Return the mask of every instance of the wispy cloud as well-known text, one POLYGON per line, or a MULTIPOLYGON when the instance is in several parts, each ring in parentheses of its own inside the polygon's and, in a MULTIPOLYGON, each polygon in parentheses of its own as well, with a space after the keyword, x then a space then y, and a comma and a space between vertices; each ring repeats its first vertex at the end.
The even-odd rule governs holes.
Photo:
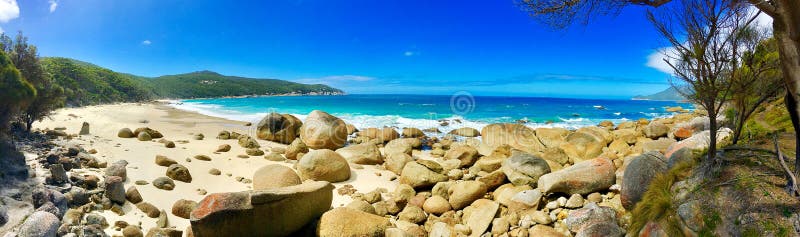
POLYGON ((409 57, 414 56, 419 54, 418 52, 414 51, 405 51, 403 55, 407 57, 409 57))
POLYGON ((20 13, 20 10, 16 0, 0 0, 0 23, 5 23, 11 20, 18 18, 20 13))
POLYGON ((375 80, 375 78, 373 77, 354 75, 336 75, 332 76, 328 76, 316 78, 306 78, 294 80, 296 82, 308 84, 324 84, 331 85, 340 83, 351 82, 365 82, 375 80))
POLYGON ((49 12, 52 13, 57 9, 58 3, 56 0, 49 0, 48 3, 50 4, 49 7, 49 12))
POLYGON ((153 43, 149 40, 145 40, 140 43, 143 45, 148 46, 152 44, 153 43))
POLYGON ((648 55, 647 58, 646 66, 653 68, 657 70, 671 75, 675 73, 673 69, 665 60, 666 59, 673 61, 672 59, 668 59, 667 55, 671 55, 675 53, 675 48, 671 47, 666 47, 657 50, 648 55))

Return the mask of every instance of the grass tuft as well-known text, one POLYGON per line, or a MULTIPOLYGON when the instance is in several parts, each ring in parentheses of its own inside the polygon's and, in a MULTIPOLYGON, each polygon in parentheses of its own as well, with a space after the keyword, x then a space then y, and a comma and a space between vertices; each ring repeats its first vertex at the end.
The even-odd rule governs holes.
POLYGON ((689 176, 696 162, 694 161, 687 161, 677 164, 671 169, 664 173, 658 174, 651 182, 641 201, 637 203, 632 213, 632 222, 628 232, 637 235, 646 224, 650 222, 657 222, 663 227, 669 236, 682 236, 683 232, 675 219, 677 216, 676 211, 677 207, 673 203, 671 189, 674 183, 689 176))

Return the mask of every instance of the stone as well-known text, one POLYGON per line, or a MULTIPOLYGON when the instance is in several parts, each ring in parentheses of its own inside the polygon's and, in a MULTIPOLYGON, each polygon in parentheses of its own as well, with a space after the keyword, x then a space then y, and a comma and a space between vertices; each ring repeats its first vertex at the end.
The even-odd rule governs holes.
POLYGON ((109 225, 105 217, 101 216, 102 215, 95 214, 91 213, 93 214, 87 214, 85 224, 88 225, 96 225, 100 226, 104 228, 108 227, 109 225))
POLYGON ((462 182, 458 182, 453 185, 449 187, 448 192, 450 206, 455 210, 459 210, 470 205, 474 201, 483 197, 488 190, 485 184, 481 182, 477 181, 464 181, 462 182))
POLYGON ((216 148, 215 152, 227 152, 231 150, 231 145, 227 144, 222 144, 220 145, 219 145, 217 149, 216 148))
POLYGON ((143 199, 141 196, 141 195, 136 187, 137 186, 130 186, 125 193, 126 200, 127 200, 133 204, 137 204, 143 201, 143 199))
POLYGON ((583 206, 584 202, 584 198, 579 194, 574 194, 570 196, 570 197, 566 202, 564 206, 564 207, 569 208, 578 208, 583 206))
POLYGON ((494 200, 502 205, 506 206, 510 206, 511 198, 515 196, 517 193, 528 190, 530 190, 533 188, 531 186, 526 184, 524 185, 515 185, 512 183, 507 183, 500 186, 492 193, 494 200))
POLYGON ((249 136, 245 135, 240 135, 238 139, 238 143, 241 147, 246 148, 260 148, 260 144, 253 138, 249 136))
POLYGON ((126 167, 128 163, 127 161, 123 160, 119 160, 114 162, 106 168, 105 173, 106 176, 115 176, 120 177, 124 182, 127 178, 127 172, 126 167))
POLYGON ((559 128, 553 127, 555 128, 537 128, 535 131, 538 138, 541 143, 547 148, 556 148, 560 147, 560 145, 564 143, 566 138, 570 132, 570 131, 564 128, 559 128))
POLYGON ((575 237, 590 237, 599 236, 620 237, 625 236, 626 231, 620 227, 616 223, 606 222, 594 224, 582 229, 576 233, 575 237))
POLYGON ((491 147, 497 147, 506 144, 513 148, 529 152, 541 152, 545 147, 539 140, 534 131, 530 128, 521 124, 500 123, 498 124, 491 124, 484 127, 481 131, 482 138, 484 143, 491 147))
POLYGON ((666 153, 667 149, 676 142, 675 140, 670 138, 663 137, 659 139, 652 141, 646 141, 641 144, 642 152, 646 152, 655 151, 662 153, 666 153))
POLYGON ((362 130, 357 133, 358 136, 363 137, 369 138, 370 140, 377 139, 378 143, 385 143, 392 140, 396 139, 400 137, 399 133, 393 128, 389 127, 385 127, 383 128, 367 128, 362 130))
POLYGON ((377 146, 371 143, 361 143, 363 144, 352 145, 345 147, 337 149, 335 153, 338 153, 349 162, 357 164, 367 165, 371 165, 380 164, 384 162, 383 158, 377 146))
POLYGON ((402 135, 403 137, 414 138, 418 138, 425 137, 425 135, 423 131, 417 128, 407 127, 402 129, 402 135))
POLYGON ((510 198, 508 206, 510 210, 525 210, 533 208, 537 208, 542 199, 543 196, 540 190, 524 190, 515 194, 510 198))
POLYGON ((559 232, 552 227, 545 225, 536 225, 529 229, 529 236, 544 237, 565 237, 567 236, 559 232))
POLYGON ((57 216, 51 213, 42 211, 36 211, 26 218, 18 230, 18 236, 25 237, 29 236, 44 237, 53 237, 57 236, 57 231, 60 225, 60 221, 57 216))
POLYGON ((175 202, 172 207, 171 212, 174 215, 185 219, 189 219, 190 217, 191 212, 197 207, 198 203, 194 201, 184 199, 180 199, 175 202))
POLYGON ((151 218, 157 218, 160 214, 160 212, 158 208, 151 204, 147 202, 141 202, 135 205, 141 211, 147 216, 151 218))
POLYGON ((655 139, 666 136, 670 129, 669 127, 662 123, 657 121, 654 121, 649 124, 645 126, 643 130, 646 137, 653 139, 655 139))
POLYGON ((176 146, 174 142, 172 141, 168 141, 164 143, 166 148, 175 148, 176 146))
POLYGON ((340 207, 329 211, 322 215, 320 219, 317 231, 317 235, 321 237, 359 236, 374 237, 384 236, 386 229, 392 225, 387 218, 347 208, 340 207))
POLYGON ((286 160, 281 154, 273 152, 269 152, 271 153, 265 155, 264 158, 264 159, 272 161, 282 161, 286 160))
POLYGON ((394 195, 395 201, 403 202, 404 203, 408 201, 417 194, 416 193, 416 192, 412 186, 405 184, 401 184, 399 185, 398 185, 394 192, 394 195))
POLYGON ((295 160, 299 159, 297 157, 299 153, 308 153, 309 151, 308 147, 306 146, 300 138, 296 138, 289 146, 287 146, 285 154, 284 154, 287 159, 295 160))
POLYGON ((682 140, 690 137, 693 135, 694 131, 688 128, 682 127, 680 127, 673 132, 673 136, 678 140, 682 140))
POLYGON ((347 161, 339 154, 331 150, 325 149, 313 150, 303 156, 297 163, 297 169, 300 177, 305 180, 310 179, 318 181, 339 182, 348 180, 351 174, 350 167, 347 161))
POLYGON ((146 133, 154 139, 160 138, 164 137, 163 136, 159 131, 152 129, 148 127, 141 127, 134 130, 133 133, 134 136, 138 136, 142 133, 146 133))
POLYGON ((651 151, 633 158, 625 169, 620 192, 620 197, 623 207, 628 210, 633 210, 634 205, 639 202, 646 191, 651 181, 659 174, 666 172, 667 168, 667 161, 663 154, 655 151, 651 151))
POLYGON ((222 140, 232 139, 231 138, 231 133, 228 131, 227 131, 224 130, 219 132, 216 138, 222 140))
POLYGON ((115 176, 108 176, 105 180, 105 190, 104 194, 112 201, 119 204, 123 204, 126 200, 126 196, 124 186, 124 181, 121 177, 115 176))
POLYGON ((594 203, 589 203, 583 208, 570 212, 568 216, 564 222, 571 232, 579 232, 589 226, 599 223, 604 223, 608 222, 616 224, 616 212, 613 208, 609 207, 601 207, 594 203))
POLYGON ((300 137, 307 146, 312 149, 329 149, 334 150, 343 147, 347 139, 347 130, 344 121, 323 111, 313 110, 306 118, 300 129, 300 137))
POLYGON ((615 183, 615 168, 613 164, 609 159, 603 158, 596 158, 582 162, 552 173, 546 174, 540 177, 537 183, 540 190, 545 193, 585 194, 597 191, 605 190, 615 183))
POLYGON ((421 141, 416 138, 400 138, 402 139, 397 139, 390 141, 384 146, 383 153, 385 157, 397 153, 404 153, 410 155, 412 155, 413 148, 421 146, 421 141))
POLYGON ((298 119, 292 115, 288 114, 281 114, 273 112, 264 117, 257 125, 257 137, 260 139, 272 141, 285 144, 289 144, 290 143, 299 136, 299 130, 303 123, 298 119))
POLYGON ((407 184, 414 188, 421 188, 430 187, 439 182, 443 182, 448 180, 448 177, 440 173, 434 171, 418 162, 408 162, 403 169, 400 176, 399 181, 402 184, 407 184))
POLYGON ((250 148, 246 149, 246 154, 249 156, 263 156, 265 154, 264 151, 258 148, 250 148))
POLYGON ((346 126, 347 134, 350 135, 351 135, 359 131, 355 126, 351 124, 347 124, 346 126))
POLYGON ((156 178, 152 183, 155 187, 164 190, 173 190, 175 186, 174 181, 171 179, 167 177, 158 177, 160 178, 156 178))
POLYGON ((79 135, 89 135, 90 133, 90 126, 88 122, 83 122, 80 130, 79 135))
POLYGON ((181 237, 183 234, 183 232, 172 228, 162 228, 156 227, 148 230, 148 233, 144 236, 149 237, 181 237))
POLYGON ((137 226, 129 225, 125 227, 124 227, 122 231, 123 237, 144 237, 143 234, 142 230, 137 226))
POLYGON ((149 133, 145 132, 140 132, 137 136, 137 140, 142 141, 150 141, 152 140, 152 136, 149 133))
POLYGON ((469 206, 470 211, 470 215, 465 219, 464 223, 468 226, 471 231, 470 237, 476 237, 480 236, 485 232, 492 222, 495 216, 499 209, 499 204, 490 200, 486 199, 478 199, 469 206))
POLYGON ((212 169, 209 169, 208 173, 212 175, 221 175, 221 171, 219 169, 215 168, 210 168, 212 169))
POLYGON ((163 166, 168 167, 173 164, 177 164, 178 163, 174 160, 162 155, 157 155, 155 159, 155 163, 160 166, 163 166))
POLYGON ((476 161, 480 155, 476 149, 470 146, 466 145, 462 145, 460 146, 452 147, 445 153, 444 158, 446 160, 450 160, 455 159, 461 161, 460 166, 463 167, 472 166, 476 161))
POLYGON ((441 196, 434 195, 428 199, 427 198, 422 207, 425 212, 436 215, 440 215, 452 209, 448 200, 441 196))
POLYGON ((367 202, 363 200, 355 200, 350 203, 345 206, 345 207, 361 211, 372 214, 376 214, 375 208, 368 202, 367 202))
POLYGON ((476 129, 468 127, 462 127, 464 128, 460 128, 452 130, 447 134, 451 134, 466 137, 476 137, 481 135, 481 133, 476 129))
POLYGON ((426 220, 426 216, 422 208, 419 207, 414 205, 407 205, 398 215, 399 220, 406 221, 417 224, 421 223, 426 220))
POLYGON ((550 167, 545 160, 531 154, 516 150, 512 152, 512 156, 503 162, 501 169, 508 179, 511 182, 516 185, 530 185, 536 183, 542 175, 550 173, 550 167))
POLYGON ((69 181, 69 177, 68 177, 63 165, 61 164, 53 164, 49 166, 50 176, 48 181, 50 182, 50 183, 61 184, 65 183, 69 181))
POLYGON ((117 136, 121 138, 133 138, 134 136, 132 130, 128 128, 123 128, 119 130, 117 136))
POLYGON ((398 175, 400 175, 403 169, 408 162, 411 162, 415 160, 408 154, 404 153, 394 153, 388 155, 385 160, 384 164, 383 164, 386 169, 393 172, 398 175))
POLYGON ((195 134, 193 137, 194 140, 202 140, 204 139, 204 135, 202 133, 197 133, 199 134, 195 134))
POLYGON ((178 164, 173 164, 168 167, 166 172, 166 176, 174 180, 190 183, 192 182, 192 177, 189 171, 185 166, 178 164))
POLYGON ((210 157, 206 155, 195 155, 194 158, 198 160, 205 161, 211 161, 211 157, 210 157))
POLYGON ((273 188, 287 187, 301 184, 302 182, 300 178, 295 171, 288 167, 276 164, 272 164, 263 167, 256 170, 253 176, 253 190, 263 190, 273 188))
POLYGON ((623 141, 630 145, 631 144, 635 144, 637 140, 641 135, 641 132, 637 131, 638 130, 631 128, 627 128, 629 129, 620 129, 613 131, 613 135, 615 140, 623 141))

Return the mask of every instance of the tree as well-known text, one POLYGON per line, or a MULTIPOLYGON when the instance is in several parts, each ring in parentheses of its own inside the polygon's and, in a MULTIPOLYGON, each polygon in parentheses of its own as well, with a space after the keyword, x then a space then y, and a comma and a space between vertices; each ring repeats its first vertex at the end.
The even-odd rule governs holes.
MULTIPOLYGON (((773 32, 779 52, 784 85, 787 91, 785 102, 795 130, 796 144, 796 150, 800 149, 800 121, 800 107, 798 103, 800 99, 800 7, 797 0, 737 0, 741 2, 746 2, 773 18, 773 32)), ((586 23, 592 16, 617 13, 621 8, 631 5, 637 5, 655 7, 662 6, 673 0, 517 0, 518 5, 533 16, 554 27, 565 27, 571 24, 578 18, 583 18, 586 23)), ((800 152, 796 152, 795 172, 800 172, 800 152)))
POLYGON ((28 44, 28 39, 20 31, 13 42, 5 33, 0 35, 0 43, 2 43, 2 47, 11 60, 14 65, 20 72, 23 78, 32 84, 37 91, 37 95, 31 103, 24 107, 18 119, 26 124, 26 130, 30 131, 33 122, 48 116, 53 111, 63 105, 64 97, 64 92, 62 88, 55 84, 50 76, 44 70, 40 61, 37 48, 35 46, 28 44))
POLYGON ((15 68, 10 60, 4 52, 0 52, 0 93, 0 120, 0 138, 7 131, 8 125, 11 119, 15 118, 19 109, 25 107, 36 95, 36 91, 33 86, 22 77, 19 71, 15 68))
POLYGON ((730 118, 734 129, 733 144, 737 144, 741 138, 744 126, 746 122, 759 107, 766 102, 775 99, 781 94, 785 94, 782 84, 782 76, 779 69, 780 63, 775 39, 760 40, 764 34, 755 29, 749 31, 745 31, 742 37, 747 37, 749 41, 746 46, 749 50, 743 53, 740 57, 741 64, 736 70, 735 77, 732 78, 731 95, 731 106, 733 116, 730 118))

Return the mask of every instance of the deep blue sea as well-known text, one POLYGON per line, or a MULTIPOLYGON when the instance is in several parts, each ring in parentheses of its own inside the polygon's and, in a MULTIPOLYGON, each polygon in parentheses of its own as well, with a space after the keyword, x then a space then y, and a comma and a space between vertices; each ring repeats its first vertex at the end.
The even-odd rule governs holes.
POLYGON ((668 106, 681 106, 687 109, 693 109, 691 104, 668 101, 546 98, 536 97, 516 97, 472 96, 466 93, 457 93, 453 95, 379 95, 309 96, 280 96, 237 98, 199 99, 175 101, 171 104, 178 108, 197 112, 208 115, 244 121, 258 122, 268 112, 289 113, 302 119, 313 110, 322 110, 339 117, 359 128, 388 126, 425 128, 438 127, 444 132, 461 127, 471 127, 479 129, 487 124, 501 122, 516 122, 520 120, 528 120, 527 125, 533 127, 557 127, 574 128, 596 124, 604 120, 610 120, 617 123, 622 121, 669 116, 664 108, 668 106), (439 120, 449 120, 449 125, 441 128, 439 120))

